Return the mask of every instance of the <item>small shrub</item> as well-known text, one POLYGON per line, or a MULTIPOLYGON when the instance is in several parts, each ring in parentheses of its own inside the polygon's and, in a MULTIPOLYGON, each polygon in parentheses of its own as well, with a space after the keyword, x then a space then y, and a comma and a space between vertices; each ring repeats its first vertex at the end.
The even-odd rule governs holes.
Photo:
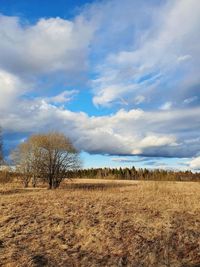
POLYGON ((2 184, 11 183, 13 179, 11 174, 10 174, 9 170, 5 169, 6 170, 2 170, 0 173, 0 184, 2 184))

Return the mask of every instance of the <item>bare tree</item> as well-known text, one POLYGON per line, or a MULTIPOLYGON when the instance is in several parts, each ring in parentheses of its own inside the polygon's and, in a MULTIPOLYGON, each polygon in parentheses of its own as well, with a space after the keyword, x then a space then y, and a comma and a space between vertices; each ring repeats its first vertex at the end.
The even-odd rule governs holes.
POLYGON ((54 133, 32 135, 27 141, 19 145, 13 154, 16 162, 21 172, 24 176, 25 181, 28 181, 24 184, 28 184, 32 176, 33 186, 35 183, 37 178, 40 178, 48 182, 50 188, 57 188, 60 184, 65 177, 66 179, 67 171, 77 169, 80 167, 80 163, 78 151, 74 147, 69 139, 61 133, 53 132, 54 133))
POLYGON ((16 167, 16 171, 20 173, 22 175, 22 179, 24 186, 24 187, 28 187, 30 181, 32 176, 33 171, 32 167, 33 161, 32 155, 31 144, 28 142, 21 143, 13 152, 12 151, 11 158, 14 162, 16 167))

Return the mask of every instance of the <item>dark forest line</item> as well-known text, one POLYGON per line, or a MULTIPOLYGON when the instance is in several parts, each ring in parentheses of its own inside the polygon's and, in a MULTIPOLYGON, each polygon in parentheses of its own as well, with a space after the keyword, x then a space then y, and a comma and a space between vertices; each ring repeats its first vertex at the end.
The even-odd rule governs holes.
POLYGON ((164 170, 158 169, 150 170, 145 168, 143 169, 141 168, 137 169, 134 167, 130 168, 100 168, 82 169, 71 171, 68 172, 68 178, 75 178, 104 179, 108 179, 131 180, 156 180, 161 181, 159 180, 168 181, 200 181, 200 173, 194 173, 190 171, 180 171, 164 170))

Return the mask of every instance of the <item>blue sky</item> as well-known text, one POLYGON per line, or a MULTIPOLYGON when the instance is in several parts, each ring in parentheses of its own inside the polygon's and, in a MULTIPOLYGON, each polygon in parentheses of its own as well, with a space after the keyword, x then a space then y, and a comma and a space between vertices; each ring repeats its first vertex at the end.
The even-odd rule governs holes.
POLYGON ((23 0, 0 0, 0 124, 4 131, 5 152, 7 156, 18 143, 22 142, 31 134, 53 130, 61 131, 72 139, 75 146, 80 150, 85 167, 124 167, 133 165, 137 167, 198 170, 200 166, 200 72, 200 2, 196 0, 122 0, 87 1, 59 0, 55 1, 23 0))

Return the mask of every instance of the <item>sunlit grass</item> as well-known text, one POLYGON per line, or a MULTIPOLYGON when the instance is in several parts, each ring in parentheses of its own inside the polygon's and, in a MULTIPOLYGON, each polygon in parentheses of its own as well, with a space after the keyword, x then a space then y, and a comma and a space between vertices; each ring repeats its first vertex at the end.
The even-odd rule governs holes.
POLYGON ((90 180, 76 180, 62 185, 62 189, 48 190, 46 188, 24 189, 18 184, 1 186, 0 191, 1 195, 0 202, 0 263, 4 266, 178 266, 194 266, 200 263, 200 203, 200 184, 188 182, 120 181, 90 180))

